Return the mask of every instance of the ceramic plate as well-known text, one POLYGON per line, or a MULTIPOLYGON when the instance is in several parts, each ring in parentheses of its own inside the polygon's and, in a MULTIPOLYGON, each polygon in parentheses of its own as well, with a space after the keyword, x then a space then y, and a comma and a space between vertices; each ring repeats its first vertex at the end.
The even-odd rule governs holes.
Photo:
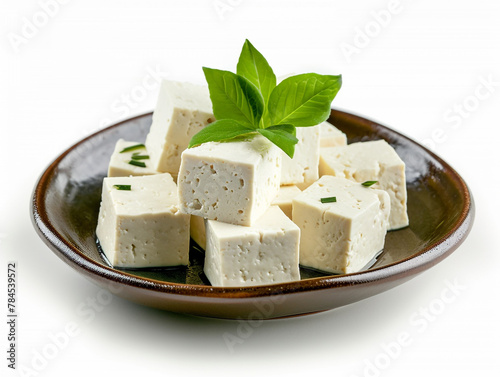
POLYGON ((332 109, 330 122, 347 134, 349 142, 384 139, 392 145, 406 164, 408 199, 409 228, 388 232, 384 250, 370 268, 361 272, 343 275, 328 275, 301 268, 302 281, 254 287, 232 288, 211 287, 203 274, 203 253, 195 245, 191 246, 189 267, 145 270, 115 270, 107 264, 96 244, 95 230, 97 223, 102 181, 107 171, 107 166, 116 141, 120 138, 143 142, 151 124, 151 114, 141 115, 105 129, 90 136, 68 149, 52 163, 42 175, 35 188, 32 200, 32 215, 35 228, 42 239, 55 254, 77 271, 101 286, 120 296, 141 304, 176 312, 225 318, 274 318, 323 311, 358 301, 385 291, 410 279, 444 259, 462 243, 471 228, 474 216, 474 207, 471 195, 464 181, 447 163, 414 141, 388 128, 362 117, 332 109))

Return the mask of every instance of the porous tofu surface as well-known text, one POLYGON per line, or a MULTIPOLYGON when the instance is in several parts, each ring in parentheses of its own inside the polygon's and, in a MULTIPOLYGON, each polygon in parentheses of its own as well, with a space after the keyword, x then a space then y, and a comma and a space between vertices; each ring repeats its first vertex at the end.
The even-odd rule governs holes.
POLYGON ((320 129, 320 147, 325 147, 342 146, 347 145, 347 135, 328 122, 326 121, 319 125, 320 129))
POLYGON ((293 199, 293 220, 299 227, 301 231, 300 248, 300 262, 303 266, 334 273, 346 273, 357 272, 365 266, 383 249, 388 223, 390 208, 390 200, 388 194, 384 191, 362 186, 361 184, 342 178, 328 176, 324 176, 293 199), (331 203, 322 203, 321 198, 336 197, 336 202, 331 203))
POLYGON ((169 173, 153 175, 138 177, 112 177, 104 178, 101 204, 96 233, 102 249, 110 263, 116 267, 133 268, 186 265, 188 261, 189 249, 189 216, 180 212, 178 204, 177 188, 169 173), (131 190, 119 190, 114 185, 130 185, 131 190))
POLYGON ((262 136, 258 135, 250 139, 234 142, 210 142, 184 151, 182 155, 182 162, 178 178, 178 185, 181 210, 186 213, 233 224, 249 226, 265 212, 278 193, 280 185, 281 159, 281 150, 262 136))
POLYGON ((300 280, 299 263, 299 228, 276 206, 271 206, 265 213, 252 227, 234 225, 212 220, 206 220, 207 234, 207 243, 204 272, 213 286, 247 286, 269 284, 300 280))
POLYGON ((163 80, 161 86, 157 104, 153 114, 152 124, 145 143, 151 158, 152 167, 157 171, 178 174, 182 152, 187 148, 192 137, 207 125, 215 121, 212 111, 212 106, 207 86, 202 86, 189 83, 163 80))
POLYGON ((391 199, 390 230, 402 228, 408 225, 406 181, 405 174, 405 165, 394 149, 384 140, 371 141, 354 143, 346 146, 321 148, 320 169, 320 175, 331 175, 344 178, 358 182, 373 181, 379 182, 371 187, 386 190, 391 199))

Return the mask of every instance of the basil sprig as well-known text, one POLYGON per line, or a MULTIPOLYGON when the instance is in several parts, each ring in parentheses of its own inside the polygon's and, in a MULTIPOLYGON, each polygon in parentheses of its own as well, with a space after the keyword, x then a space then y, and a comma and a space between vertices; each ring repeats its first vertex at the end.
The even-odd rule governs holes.
POLYGON ((237 66, 236 74, 232 72, 202 67, 208 84, 213 110, 216 120, 196 134, 190 141, 189 148, 208 142, 227 141, 242 136, 261 134, 283 150, 292 159, 297 141, 295 128, 313 126, 327 120, 330 114, 331 103, 341 87, 341 75, 321 75, 313 73, 296 75, 288 78, 276 85, 276 76, 265 58, 247 39, 241 52, 237 66))

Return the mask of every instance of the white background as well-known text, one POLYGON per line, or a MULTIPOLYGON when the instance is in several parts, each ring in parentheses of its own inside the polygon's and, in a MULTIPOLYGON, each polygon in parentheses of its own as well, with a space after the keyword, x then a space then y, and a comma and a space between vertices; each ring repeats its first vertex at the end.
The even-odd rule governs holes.
MULTIPOLYGON (((6 261, 18 262, 18 367, 39 368, 30 375, 59 376, 118 371, 124 376, 224 375, 353 376, 494 375, 500 371, 498 306, 499 272, 500 155, 498 144, 500 81, 500 7, 499 1, 401 1, 394 8, 389 1, 247 1, 73 0, 44 11, 41 5, 52 1, 2 0, 0 7, 0 78, 1 170, 0 269, 1 313, 6 312, 6 261), (260 323, 232 350, 225 343, 223 334, 240 335, 243 326, 239 322, 191 317, 141 307, 118 298, 84 315, 77 310, 98 296, 100 290, 64 264, 38 239, 29 217, 30 196, 38 176, 57 155, 83 137, 118 120, 153 109, 159 89, 151 71, 160 71, 169 78, 203 83, 202 66, 234 70, 237 58, 246 37, 265 55, 278 75, 293 72, 343 73, 343 86, 333 106, 368 116, 425 143, 456 168, 470 186, 478 209, 474 227, 466 242, 445 261, 398 288, 350 306, 316 315, 260 323), (38 356, 71 323, 77 324, 79 332, 60 348, 54 358, 43 363, 38 356), (462 287, 444 305, 441 296, 449 283, 462 287), (393 345, 402 332, 410 338, 402 347, 393 345), (421 310, 430 310, 432 317, 424 320, 421 310), (461 115, 454 114, 456 104, 465 108, 461 115)), ((4 323, 0 335, 0 375, 15 375, 6 367, 7 329, 4 323)))

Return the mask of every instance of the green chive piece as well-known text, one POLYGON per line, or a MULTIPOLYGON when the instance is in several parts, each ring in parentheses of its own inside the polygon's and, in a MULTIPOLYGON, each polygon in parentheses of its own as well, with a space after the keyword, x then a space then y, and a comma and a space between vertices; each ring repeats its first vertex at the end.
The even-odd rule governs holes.
POLYGON ((144 168, 146 167, 146 164, 144 162, 133 160, 132 160, 128 162, 131 166, 132 165, 144 168))
POLYGON ((118 153, 123 153, 133 151, 139 149, 145 148, 145 145, 143 144, 137 144, 125 148, 118 153))
POLYGON ((118 185, 113 185, 113 187, 119 190, 130 191, 131 191, 131 185, 124 185, 116 184, 118 185))
POLYGON ((327 198, 322 198, 320 199, 321 203, 328 203, 337 202, 336 197, 325 197, 327 198))
POLYGON ((379 182, 377 181, 366 181, 362 183, 361 182, 362 186, 368 187, 373 185, 379 182))
POLYGON ((134 154, 131 156, 132 160, 143 160, 151 158, 148 156, 150 155, 144 155, 134 154))

